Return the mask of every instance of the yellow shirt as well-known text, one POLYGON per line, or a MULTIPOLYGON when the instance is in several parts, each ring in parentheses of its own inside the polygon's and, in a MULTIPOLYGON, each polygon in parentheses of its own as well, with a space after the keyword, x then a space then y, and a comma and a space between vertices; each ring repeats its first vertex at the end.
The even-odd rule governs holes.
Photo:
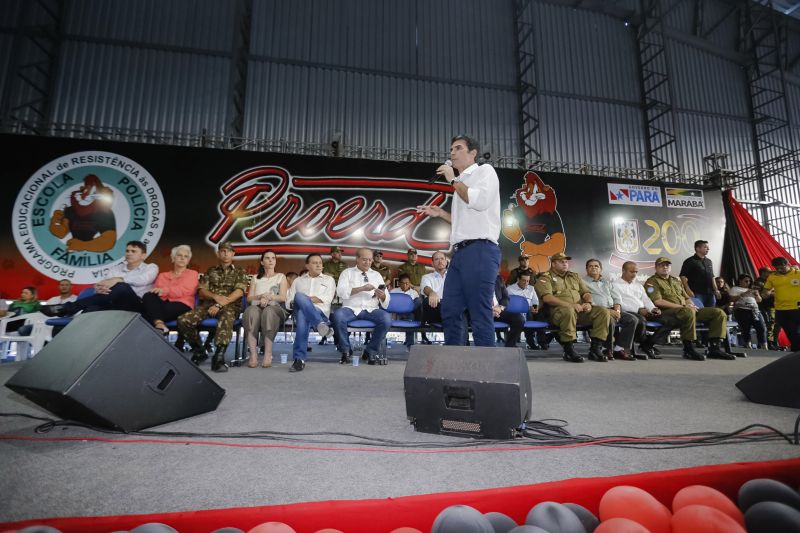
POLYGON ((790 270, 787 274, 771 273, 764 284, 764 289, 775 289, 775 310, 796 310, 800 301, 800 271, 794 270, 790 270))

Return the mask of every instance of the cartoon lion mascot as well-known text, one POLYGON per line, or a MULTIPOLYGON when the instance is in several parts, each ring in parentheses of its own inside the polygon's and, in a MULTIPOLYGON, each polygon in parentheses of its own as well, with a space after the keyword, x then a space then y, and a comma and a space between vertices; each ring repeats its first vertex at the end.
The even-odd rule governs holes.
POLYGON ((112 209, 113 195, 113 190, 104 185, 96 175, 90 174, 85 177, 82 185, 70 194, 70 205, 54 211, 49 226, 49 231, 61 240, 71 233, 72 237, 66 241, 67 250, 74 251, 103 252, 111 249, 115 245, 117 237, 115 216, 112 209))
POLYGON ((503 234, 508 240, 519 244, 520 252, 530 256, 530 267, 538 272, 544 272, 550 269, 550 256, 565 251, 566 242, 562 220, 556 208, 557 200, 555 191, 548 185, 544 184, 540 177, 533 171, 529 171, 525 174, 522 186, 516 190, 512 198, 516 203, 509 203, 508 208, 503 212, 502 229, 503 234))

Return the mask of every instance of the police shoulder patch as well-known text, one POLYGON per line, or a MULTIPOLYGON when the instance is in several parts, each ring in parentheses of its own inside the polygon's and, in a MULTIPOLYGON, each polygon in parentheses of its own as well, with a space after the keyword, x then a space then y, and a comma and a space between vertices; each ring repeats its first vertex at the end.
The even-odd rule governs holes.
POLYGON ((653 294, 651 293, 655 292, 655 287, 648 285, 646 288, 646 290, 648 294, 653 294))

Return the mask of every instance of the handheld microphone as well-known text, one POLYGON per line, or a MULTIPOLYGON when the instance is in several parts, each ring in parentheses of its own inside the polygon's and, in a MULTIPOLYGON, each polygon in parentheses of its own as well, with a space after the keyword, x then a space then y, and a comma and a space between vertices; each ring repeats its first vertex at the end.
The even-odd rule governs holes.
MULTIPOLYGON (((436 174, 429 180, 430 185, 431 184, 435 182, 439 179, 440 175, 436 174)), ((452 161, 448 159, 442 164, 452 167, 452 161)))

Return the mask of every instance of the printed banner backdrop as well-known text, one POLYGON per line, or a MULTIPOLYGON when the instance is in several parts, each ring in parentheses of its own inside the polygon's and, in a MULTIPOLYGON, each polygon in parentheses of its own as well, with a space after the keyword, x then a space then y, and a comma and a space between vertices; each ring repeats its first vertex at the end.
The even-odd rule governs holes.
MULTIPOLYGON (((433 251, 449 249, 449 224, 417 213, 416 205, 433 204, 449 209, 452 189, 442 181, 429 183, 437 165, 81 140, 10 135, 0 135, 5 150, 3 211, 9 214, 10 229, 0 236, 1 297, 16 298, 24 285, 38 286, 41 300, 56 293, 57 279, 69 278, 77 285, 88 285, 104 278, 111 266, 124 260, 125 242, 138 239, 148 244, 149 260, 168 271, 171 247, 188 243, 193 249, 192 268, 203 271, 215 263, 215 246, 222 241, 234 242, 239 263, 255 273, 259 253, 272 248, 279 256, 278 271, 301 271, 306 254, 319 251, 326 260, 332 244, 343 247, 343 259, 351 266, 357 249, 363 246, 384 250, 384 258, 394 269, 405 260, 408 247, 417 248, 422 263, 429 264, 433 251)), ((712 262, 719 266, 725 223, 720 191, 628 182, 592 176, 499 169, 502 207, 502 271, 513 269, 521 252, 532 256, 531 265, 539 271, 549 268, 548 256, 563 250, 573 257, 572 269, 584 274, 584 262, 592 256, 602 260, 606 274, 617 275, 624 260, 637 260, 642 276, 653 274, 656 257, 670 256, 676 276, 683 260, 693 254, 693 241, 703 239, 710 241, 712 262)))

